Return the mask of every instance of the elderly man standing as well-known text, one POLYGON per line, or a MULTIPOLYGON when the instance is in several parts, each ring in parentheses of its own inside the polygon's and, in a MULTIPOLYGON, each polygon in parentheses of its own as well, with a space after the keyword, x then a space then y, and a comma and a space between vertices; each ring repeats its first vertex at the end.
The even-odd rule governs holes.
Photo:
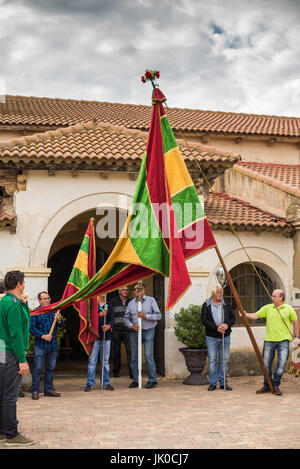
POLYGON ((221 389, 232 390, 232 389, 227 383, 226 377, 230 346, 230 340, 231 328, 235 322, 235 316, 231 304, 227 301, 223 299, 223 290, 220 286, 216 286, 212 292, 211 297, 203 303, 201 313, 201 318, 202 322, 205 327, 209 364, 209 380, 210 384, 207 391, 214 391, 216 388, 218 379, 220 384, 220 389, 221 389), (223 350, 222 335, 224 335, 224 358, 223 355, 223 350), (224 374, 224 369, 223 360, 225 360, 225 377, 224 374))
MULTIPOLYGON (((34 338, 34 368, 32 376, 32 400, 39 400, 40 384, 40 380, 44 362, 45 364, 44 391, 44 395, 50 397, 59 397, 62 395, 53 389, 53 380, 56 363, 58 347, 57 338, 57 325, 61 328, 65 325, 59 312, 51 312, 49 313, 36 315, 31 317, 30 327, 30 331, 34 338), (57 319, 52 335, 49 334, 54 319, 57 319)), ((38 294, 38 300, 41 308, 42 307, 49 305, 51 300, 48 292, 43 291, 38 294)))
POLYGON ((129 387, 132 388, 138 387, 138 332, 139 328, 138 321, 138 317, 142 318, 142 344, 144 344, 144 349, 146 365, 149 379, 145 387, 148 389, 152 388, 157 385, 156 366, 153 355, 154 338, 157 321, 161 319, 161 313, 158 307, 156 300, 152 297, 145 295, 145 286, 143 283, 141 291, 139 286, 135 284, 135 290, 136 298, 130 301, 127 307, 124 318, 126 326, 132 330, 130 335, 131 345, 131 368, 133 375, 133 380, 129 387), (138 311, 138 302, 139 294, 141 294, 142 311, 138 311))
MULTIPOLYGON (((283 290, 279 289, 275 289, 272 294, 272 303, 264 306, 255 313, 245 313, 247 318, 252 319, 266 318, 266 333, 264 338, 263 355, 263 359, 269 375, 271 379, 275 395, 282 396, 280 388, 281 379, 284 372, 289 353, 289 344, 293 339, 291 328, 293 323, 294 334, 298 339, 299 333, 299 325, 296 312, 293 308, 284 302, 285 298, 285 294, 283 290), (277 365, 272 377, 272 364, 274 360, 276 349, 277 351, 277 365)), ((255 393, 259 394, 271 392, 265 377, 264 379, 264 385, 255 393)), ((242 316, 240 312, 238 313, 242 316)))

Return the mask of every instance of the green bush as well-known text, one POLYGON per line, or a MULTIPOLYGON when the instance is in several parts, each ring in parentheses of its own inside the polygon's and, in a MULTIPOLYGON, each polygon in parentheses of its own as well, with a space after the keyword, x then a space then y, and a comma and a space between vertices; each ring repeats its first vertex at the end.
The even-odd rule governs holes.
POLYGON ((206 340, 205 329, 202 323, 201 318, 201 306, 191 304, 186 308, 181 308, 179 312, 174 314, 174 319, 176 320, 176 324, 174 330, 176 336, 179 341, 189 348, 200 349, 207 349, 206 340))

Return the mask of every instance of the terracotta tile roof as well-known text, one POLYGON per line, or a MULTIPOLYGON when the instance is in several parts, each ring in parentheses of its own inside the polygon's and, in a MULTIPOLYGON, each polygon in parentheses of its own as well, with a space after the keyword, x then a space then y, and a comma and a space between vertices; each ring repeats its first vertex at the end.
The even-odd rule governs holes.
POLYGON ((255 179, 259 180, 293 195, 300 197, 300 165, 295 165, 273 164, 268 163, 246 162, 238 162, 233 168, 235 171, 255 179))
MULTIPOLYGON (((148 130, 150 121, 151 111, 151 106, 90 101, 40 97, 14 96, 6 95, 6 103, 0 103, 0 125, 43 126, 67 126, 90 121, 94 118, 99 121, 109 123, 113 125, 121 125, 133 129, 148 130)), ((179 131, 230 134, 243 134, 254 135, 300 137, 300 118, 294 117, 260 115, 192 109, 168 108, 168 114, 174 131, 179 131)))
POLYGON ((253 206, 248 203, 236 198, 229 197, 227 194, 219 193, 214 194, 210 192, 205 199, 205 211, 210 224, 213 229, 230 229, 230 223, 233 225, 234 229, 241 231, 251 231, 255 230, 264 231, 279 231, 287 235, 291 234, 293 230, 291 226, 286 219, 276 216, 276 215, 253 206))
MULTIPOLYGON (((86 168, 105 163, 115 170, 126 164, 126 171, 139 170, 140 163, 146 148, 148 133, 94 121, 75 125, 67 128, 61 128, 54 130, 14 139, 4 142, 0 142, 0 164, 6 165, 13 164, 23 168, 30 163, 32 167, 40 163, 47 165, 51 164, 58 165, 73 165, 84 164, 86 168)), ((191 169, 196 166, 190 148, 193 152, 194 156, 201 163, 201 167, 206 168, 211 167, 227 169, 240 160, 240 156, 226 151, 221 151, 192 142, 189 149, 183 145, 182 141, 177 140, 187 165, 191 169)))

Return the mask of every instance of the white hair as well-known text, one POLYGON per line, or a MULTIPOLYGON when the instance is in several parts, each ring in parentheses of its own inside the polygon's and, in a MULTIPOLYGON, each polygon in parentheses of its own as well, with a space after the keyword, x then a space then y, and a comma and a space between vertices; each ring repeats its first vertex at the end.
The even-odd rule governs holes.
POLYGON ((223 288, 219 285, 215 285, 211 291, 211 295, 213 295, 217 293, 217 289, 221 289, 223 292, 223 288))

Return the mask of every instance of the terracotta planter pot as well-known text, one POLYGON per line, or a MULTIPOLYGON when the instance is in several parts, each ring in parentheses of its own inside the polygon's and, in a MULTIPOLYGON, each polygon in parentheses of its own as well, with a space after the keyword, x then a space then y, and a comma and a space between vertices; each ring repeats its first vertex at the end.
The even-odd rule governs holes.
POLYGON ((191 373, 183 382, 183 384, 190 385, 205 385, 209 383, 206 377, 202 375, 206 362, 208 354, 207 349, 192 349, 187 347, 183 347, 178 350, 183 354, 188 371, 191 373))

